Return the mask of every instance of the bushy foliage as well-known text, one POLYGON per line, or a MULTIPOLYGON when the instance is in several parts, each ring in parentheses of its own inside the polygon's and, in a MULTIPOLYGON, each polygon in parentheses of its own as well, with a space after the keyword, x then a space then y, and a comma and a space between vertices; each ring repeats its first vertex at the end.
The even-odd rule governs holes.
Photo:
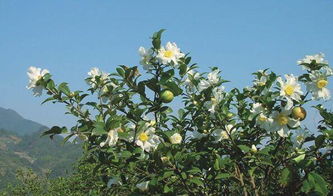
POLYGON ((103 181, 100 177, 100 173, 93 171, 96 165, 85 162, 84 159, 77 163, 79 164, 75 167, 75 171, 72 175, 65 177, 51 178, 47 175, 39 175, 31 170, 27 169, 23 170, 18 170, 16 177, 18 183, 9 185, 0 194, 0 195, 5 196, 20 196, 24 195, 43 196, 61 196, 65 195, 74 196, 90 195, 92 196, 103 195, 108 194, 109 190, 106 190, 103 181))
POLYGON ((222 86, 226 81, 220 75, 220 70, 214 66, 210 73, 198 73, 196 64, 192 64, 190 56, 181 52, 175 43, 168 42, 165 47, 161 45, 162 30, 152 35, 152 47, 139 49, 141 61, 146 74, 143 78, 137 67, 121 65, 117 68, 115 73, 105 73, 96 68, 91 70, 86 80, 90 87, 87 92, 81 91, 71 91, 67 83, 55 84, 48 70, 31 67, 28 74, 30 79, 29 87, 33 90, 35 95, 40 95, 44 89, 49 96, 45 101, 64 103, 68 109, 68 113, 77 117, 77 125, 69 129, 65 127, 53 127, 44 135, 69 134, 66 140, 74 136, 83 140, 89 162, 96 166, 94 171, 99 171, 105 193, 111 194, 176 195, 186 194, 191 195, 249 195, 263 195, 310 194, 327 195, 332 192, 332 142, 332 114, 319 105, 315 106, 324 118, 317 130, 309 131, 303 123, 306 116, 304 105, 312 106, 315 100, 327 100, 330 96, 327 87, 328 79, 333 73, 322 54, 307 56, 297 63, 306 71, 301 76, 285 75, 285 79, 268 70, 255 72, 253 86, 242 89, 235 88, 228 91, 222 86))

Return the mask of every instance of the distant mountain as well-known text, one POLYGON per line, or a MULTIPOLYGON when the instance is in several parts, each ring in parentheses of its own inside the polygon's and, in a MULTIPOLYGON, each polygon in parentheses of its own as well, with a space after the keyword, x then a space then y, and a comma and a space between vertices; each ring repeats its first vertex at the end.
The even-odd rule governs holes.
POLYGON ((36 122, 29 120, 25 119, 15 111, 10 109, 7 109, 0 107, 0 129, 7 130, 11 132, 13 132, 19 135, 22 135, 31 134, 46 128, 46 127, 36 122))
POLYGON ((25 119, 14 111, 13 110, 0 108, 0 189, 6 187, 8 183, 15 183, 16 180, 15 175, 18 169, 31 169, 39 175, 47 175, 50 177, 54 177, 65 176, 71 173, 73 164, 82 156, 82 149, 80 144, 75 144, 69 143, 63 144, 63 137, 59 136, 55 136, 52 141, 48 136, 41 137, 42 132, 46 129, 46 127, 38 123, 31 121, 25 119))

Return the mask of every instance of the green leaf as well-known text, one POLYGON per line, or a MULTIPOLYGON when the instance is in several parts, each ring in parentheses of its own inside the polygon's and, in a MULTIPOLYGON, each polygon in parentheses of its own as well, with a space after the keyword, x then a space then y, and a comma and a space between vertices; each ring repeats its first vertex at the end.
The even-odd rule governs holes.
POLYGON ((321 147, 325 140, 325 136, 324 135, 321 135, 317 136, 315 140, 315 144, 317 148, 321 148, 321 147))
POLYGON ((129 151, 124 151, 121 153, 121 157, 126 158, 128 158, 132 156, 132 153, 129 151))
POLYGON ((192 177, 189 181, 199 186, 203 186, 203 182, 199 179, 201 178, 195 177, 193 179, 192 177))
POLYGON ((163 192, 163 193, 167 193, 172 192, 172 189, 170 188, 166 185, 164 185, 163 192))
POLYGON ((245 153, 249 152, 251 149, 251 148, 245 145, 238 145, 239 148, 245 153))
POLYGON ((178 96, 179 95, 183 92, 181 88, 179 88, 179 87, 176 83, 172 82, 168 82, 163 85, 167 86, 168 89, 173 92, 174 96, 178 96))
POLYGON ((305 154, 302 154, 293 159, 296 163, 298 163, 303 160, 304 160, 305 156, 305 154))
POLYGON ((121 68, 116 68, 116 70, 120 76, 124 78, 125 76, 125 71, 121 68))
POLYGON ((153 47, 157 50, 160 49, 161 45, 161 37, 162 33, 166 30, 165 29, 161 29, 160 31, 154 33, 152 39, 152 43, 153 47))
POLYGON ((59 83, 58 90, 68 96, 70 95, 70 91, 68 87, 67 83, 64 82, 60 84, 59 83))
POLYGON ((50 101, 55 100, 55 98, 54 97, 50 97, 46 99, 41 103, 43 104, 50 101))
POLYGON ((180 76, 184 76, 186 74, 187 70, 187 65, 185 64, 180 64, 179 69, 179 74, 180 76))
POLYGON ((174 175, 174 172, 172 171, 168 171, 164 173, 162 179, 168 178, 173 175, 174 175))
POLYGON ((215 178, 216 179, 225 179, 230 177, 232 176, 228 173, 222 173, 218 174, 215 178))
POLYGON ((92 134, 95 135, 102 135, 107 133, 105 129, 105 125, 104 122, 96 122, 94 126, 96 127, 92 130, 92 134))
POLYGON ((327 186, 328 186, 327 182, 318 174, 314 172, 310 172, 308 176, 309 182, 314 182, 313 186, 315 191, 322 194, 323 195, 327 195, 329 191, 328 190, 327 186))
POLYGON ((145 83, 148 88, 155 92, 158 92, 159 87, 157 83, 157 80, 154 78, 148 80, 146 80, 145 83))
POLYGON ((47 131, 43 132, 41 136, 50 135, 49 137, 52 139, 53 139, 54 135, 62 134, 67 133, 67 128, 65 127, 61 127, 61 128, 58 126, 53 126, 52 128, 47 131))
POLYGON ((172 69, 170 70, 166 71, 168 72, 164 72, 161 74, 161 78, 160 83, 163 84, 167 82, 169 80, 174 76, 174 70, 172 69))
POLYGON ((291 178, 291 173, 289 169, 288 168, 284 168, 282 171, 279 181, 279 182, 282 186, 286 186, 289 182, 291 178))

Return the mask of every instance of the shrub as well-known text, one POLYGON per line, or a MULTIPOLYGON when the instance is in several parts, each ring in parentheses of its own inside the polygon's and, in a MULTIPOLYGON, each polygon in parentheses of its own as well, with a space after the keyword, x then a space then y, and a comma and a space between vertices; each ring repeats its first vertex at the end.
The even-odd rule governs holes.
POLYGON ((255 71, 253 86, 242 89, 234 88, 228 91, 222 85, 227 82, 220 75, 220 70, 213 66, 210 73, 201 74, 196 71, 197 65, 191 63, 191 57, 180 50, 175 43, 168 42, 165 47, 161 45, 162 30, 152 35, 152 47, 139 49, 141 59, 140 63, 143 67, 146 75, 142 76, 137 67, 121 65, 117 68, 115 73, 106 73, 94 67, 86 80, 90 87, 87 91, 71 91, 67 83, 55 84, 48 70, 33 67, 29 68, 29 86, 37 96, 46 90, 48 97, 44 102, 62 103, 67 107, 68 113, 77 117, 77 125, 69 129, 55 126, 43 134, 52 137, 57 134, 68 134, 65 141, 72 137, 83 140, 89 162, 95 166, 94 171, 98 171, 103 182, 102 192, 110 194, 143 194, 156 195, 160 194, 179 195, 183 194, 194 195, 263 195, 310 194, 327 195, 332 192, 332 162, 333 114, 315 101, 326 100, 330 97, 327 87, 328 79, 333 73, 323 54, 308 56, 297 62, 304 70, 304 74, 297 76, 290 74, 281 77, 268 70, 255 71), (304 107, 314 106, 323 118, 317 129, 309 132, 302 120, 307 117, 304 107))

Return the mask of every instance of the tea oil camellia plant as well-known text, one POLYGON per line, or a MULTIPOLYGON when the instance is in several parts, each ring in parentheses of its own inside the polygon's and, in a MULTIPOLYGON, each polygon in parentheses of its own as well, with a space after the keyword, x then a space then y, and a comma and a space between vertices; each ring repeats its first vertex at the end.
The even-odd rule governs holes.
POLYGON ((304 74, 297 76, 290 74, 279 76, 268 70, 254 72, 253 86, 242 89, 225 90, 223 84, 227 82, 220 75, 220 70, 214 66, 209 73, 200 73, 196 71, 197 65, 192 63, 189 55, 180 50, 176 44, 171 42, 162 45, 161 38, 163 29, 152 35, 152 46, 147 48, 139 47, 140 62, 144 70, 144 78, 137 67, 120 65, 114 73, 107 73, 95 68, 90 71, 86 80, 89 86, 88 91, 74 91, 65 83, 55 84, 48 70, 30 67, 28 74, 30 80, 28 88, 32 89, 35 95, 41 95, 44 90, 48 97, 44 102, 62 103, 68 110, 68 114, 77 117, 77 124, 70 129, 55 126, 43 134, 52 137, 58 134, 67 134, 65 141, 72 138, 83 141, 88 163, 96 165, 93 172, 98 171, 104 183, 103 190, 110 195, 248 195, 328 195, 333 193, 333 114, 321 105, 314 105, 331 98, 327 86, 333 73, 322 53, 307 57, 297 62, 304 69, 304 74), (323 118, 318 125, 318 130, 309 130, 303 123, 307 121, 304 107, 314 106, 323 118), (183 108, 174 108, 175 100, 182 100, 183 108))

